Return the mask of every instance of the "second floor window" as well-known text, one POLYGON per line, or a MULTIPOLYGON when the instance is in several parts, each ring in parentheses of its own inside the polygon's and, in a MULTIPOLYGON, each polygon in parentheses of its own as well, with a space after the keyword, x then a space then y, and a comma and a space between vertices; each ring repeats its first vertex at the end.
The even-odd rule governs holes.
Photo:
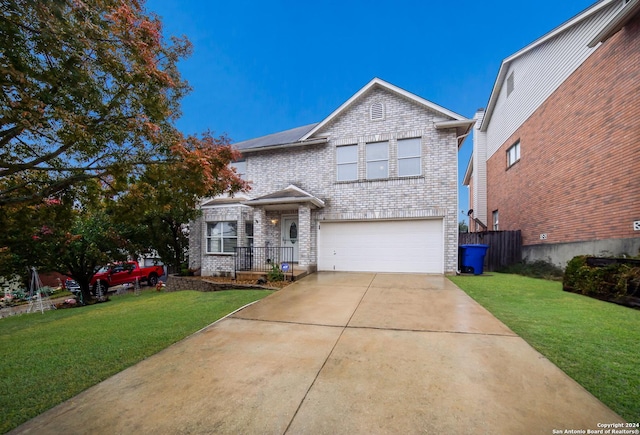
POLYGON ((520 160, 520 141, 518 140, 517 142, 510 147, 507 151, 507 168, 511 167, 514 164, 520 160))
POLYGON ((207 234, 206 238, 207 248, 207 253, 234 253, 237 245, 237 222, 233 221, 221 221, 219 222, 212 222, 207 224, 207 234))
POLYGON ((229 164, 229 166, 236 169, 236 173, 240 176, 241 179, 246 180, 246 170, 247 168, 246 161, 242 160, 242 161, 233 162, 229 164))
POLYGON ((377 179, 388 178, 389 170, 389 149, 388 142, 383 142, 367 143, 366 145, 367 179, 377 179))
POLYGON ((357 180, 358 176, 357 172, 358 150, 358 145, 348 145, 346 146, 340 146, 336 148, 337 176, 337 181, 346 181, 357 180))
POLYGON ((413 138, 411 139, 398 140, 398 177, 417 176, 421 175, 421 138, 413 138))

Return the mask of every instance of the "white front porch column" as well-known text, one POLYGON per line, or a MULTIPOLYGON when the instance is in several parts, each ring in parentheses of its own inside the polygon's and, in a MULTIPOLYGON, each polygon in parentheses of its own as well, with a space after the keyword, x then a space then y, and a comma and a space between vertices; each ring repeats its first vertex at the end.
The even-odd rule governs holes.
POLYGON ((266 211, 262 208, 258 207, 254 209, 254 247, 262 247, 266 246, 266 211))
POLYGON ((298 208, 299 232, 298 236, 299 246, 299 259, 298 263, 300 266, 308 267, 311 263, 311 246, 312 242, 311 237, 311 207, 307 204, 301 204, 298 208))

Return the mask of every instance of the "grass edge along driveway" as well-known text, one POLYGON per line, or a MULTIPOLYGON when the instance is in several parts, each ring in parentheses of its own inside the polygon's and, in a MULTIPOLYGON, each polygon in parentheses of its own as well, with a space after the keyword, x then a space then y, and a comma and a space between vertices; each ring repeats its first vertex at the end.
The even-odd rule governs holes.
POLYGON ((493 273, 482 276, 453 276, 448 278, 542 354, 606 405, 629 422, 637 422, 640 416, 640 311, 580 295, 562 291, 562 284, 558 282, 506 274, 493 273))
POLYGON ((243 306, 273 293, 265 290, 239 290, 212 292, 185 291, 169 293, 146 290, 137 296, 133 294, 114 296, 109 302, 86 307, 31 313, 0 319, 0 429, 0 433, 5 433, 21 424, 107 378, 177 342, 243 306))

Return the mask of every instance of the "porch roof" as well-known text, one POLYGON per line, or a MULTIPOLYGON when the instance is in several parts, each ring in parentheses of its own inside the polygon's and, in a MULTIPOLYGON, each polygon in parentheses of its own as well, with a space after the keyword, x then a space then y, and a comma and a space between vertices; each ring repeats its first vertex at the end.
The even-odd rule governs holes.
POLYGON ((258 206, 263 207, 268 210, 282 210, 287 209, 296 204, 303 204, 307 203, 313 208, 323 208, 325 204, 322 200, 298 187, 294 185, 290 185, 284 189, 259 197, 243 202, 244 205, 253 206, 258 206))

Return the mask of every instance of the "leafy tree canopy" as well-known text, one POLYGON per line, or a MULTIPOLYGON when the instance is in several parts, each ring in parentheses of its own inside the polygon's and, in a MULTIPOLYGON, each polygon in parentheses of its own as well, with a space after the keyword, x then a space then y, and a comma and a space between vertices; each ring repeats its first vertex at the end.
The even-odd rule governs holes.
POLYGON ((113 218, 133 247, 139 252, 155 251, 165 263, 172 266, 175 271, 179 271, 188 245, 188 234, 186 224, 198 215, 197 202, 204 197, 212 197, 228 192, 233 193, 246 190, 248 186, 229 166, 230 162, 239 158, 239 153, 229 146, 229 141, 226 136, 216 137, 207 132, 201 138, 193 136, 175 147, 174 152, 181 157, 179 161, 169 165, 149 165, 143 174, 134 178, 127 189, 110 205, 113 218))
POLYGON ((173 38, 170 45, 163 40, 159 17, 145 12, 142 0, 4 0, 0 7, 0 166, 0 205, 38 201, 64 191, 70 187, 90 178, 113 179, 149 162, 174 158, 167 141, 168 137, 179 138, 171 123, 179 113, 179 100, 189 89, 177 70, 177 62, 191 51, 190 43, 185 39, 173 38))
POLYGON ((240 156, 231 148, 226 137, 215 138, 211 135, 185 137, 172 125, 179 113, 179 101, 189 89, 177 70, 178 61, 190 53, 191 45, 186 38, 163 39, 160 18, 145 11, 143 0, 3 0, 0 4, 0 224, 0 274, 23 273, 31 266, 68 273, 81 283, 84 293, 96 266, 131 253, 155 250, 167 261, 178 262, 185 249, 184 225, 195 216, 198 198, 247 189, 246 185, 227 165, 240 156))

